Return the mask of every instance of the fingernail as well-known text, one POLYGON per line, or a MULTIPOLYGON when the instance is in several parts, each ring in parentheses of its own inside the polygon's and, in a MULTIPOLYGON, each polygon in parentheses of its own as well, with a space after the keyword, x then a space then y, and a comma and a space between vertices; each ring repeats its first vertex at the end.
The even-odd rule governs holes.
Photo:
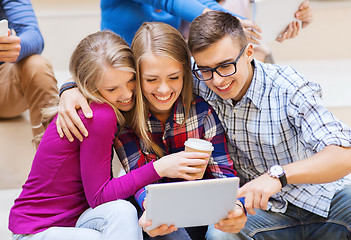
POLYGON ((84 135, 86 138, 88 136, 88 132, 85 132, 84 135))
POLYGON ((89 112, 88 114, 87 112, 87 117, 92 117, 93 116, 91 112, 89 112))

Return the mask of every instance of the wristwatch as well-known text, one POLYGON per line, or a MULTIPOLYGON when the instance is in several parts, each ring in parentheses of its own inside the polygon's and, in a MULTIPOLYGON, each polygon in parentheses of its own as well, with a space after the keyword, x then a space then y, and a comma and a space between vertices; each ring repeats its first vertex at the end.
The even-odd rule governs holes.
POLYGON ((268 171, 268 175, 272 177, 280 180, 283 189, 287 184, 287 180, 286 175, 282 166, 278 165, 273 165, 268 171))

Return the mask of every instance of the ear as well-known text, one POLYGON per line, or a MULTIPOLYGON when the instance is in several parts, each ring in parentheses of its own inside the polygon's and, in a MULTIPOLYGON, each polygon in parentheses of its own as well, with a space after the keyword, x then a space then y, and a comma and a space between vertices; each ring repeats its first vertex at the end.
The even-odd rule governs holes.
POLYGON ((246 49, 246 52, 245 53, 247 57, 248 63, 251 63, 252 59, 253 61, 254 56, 254 52, 253 45, 250 43, 249 43, 246 49))

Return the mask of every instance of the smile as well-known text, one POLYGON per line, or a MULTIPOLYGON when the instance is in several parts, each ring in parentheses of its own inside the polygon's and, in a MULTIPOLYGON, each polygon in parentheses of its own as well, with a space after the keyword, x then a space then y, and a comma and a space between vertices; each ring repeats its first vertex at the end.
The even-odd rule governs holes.
POLYGON ((221 91, 225 91, 228 90, 228 89, 232 84, 234 81, 231 82, 223 86, 217 86, 215 87, 221 91))
POLYGON ((163 102, 169 100, 173 94, 172 92, 170 95, 166 96, 160 96, 153 94, 154 97, 158 100, 163 102))
POLYGON ((125 101, 119 101, 120 103, 127 104, 131 103, 133 99, 133 97, 130 98, 125 101))

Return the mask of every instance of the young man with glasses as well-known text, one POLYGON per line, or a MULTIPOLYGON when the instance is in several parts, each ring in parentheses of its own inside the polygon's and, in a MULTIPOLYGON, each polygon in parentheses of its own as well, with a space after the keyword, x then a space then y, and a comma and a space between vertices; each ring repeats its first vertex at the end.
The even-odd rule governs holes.
POLYGON ((195 77, 195 93, 204 98, 216 111, 226 131, 230 145, 235 167, 242 182, 239 197, 246 197, 245 206, 249 215, 245 228, 238 234, 227 234, 212 228, 208 233, 208 239, 349 239, 351 235, 351 188, 348 181, 341 178, 351 172, 351 129, 333 116, 323 105, 321 99, 321 89, 318 84, 310 82, 290 67, 267 64, 263 64, 253 58, 253 45, 247 43, 242 27, 237 19, 229 14, 221 12, 211 11, 196 18, 191 25, 188 43, 196 63, 193 70, 195 77))

